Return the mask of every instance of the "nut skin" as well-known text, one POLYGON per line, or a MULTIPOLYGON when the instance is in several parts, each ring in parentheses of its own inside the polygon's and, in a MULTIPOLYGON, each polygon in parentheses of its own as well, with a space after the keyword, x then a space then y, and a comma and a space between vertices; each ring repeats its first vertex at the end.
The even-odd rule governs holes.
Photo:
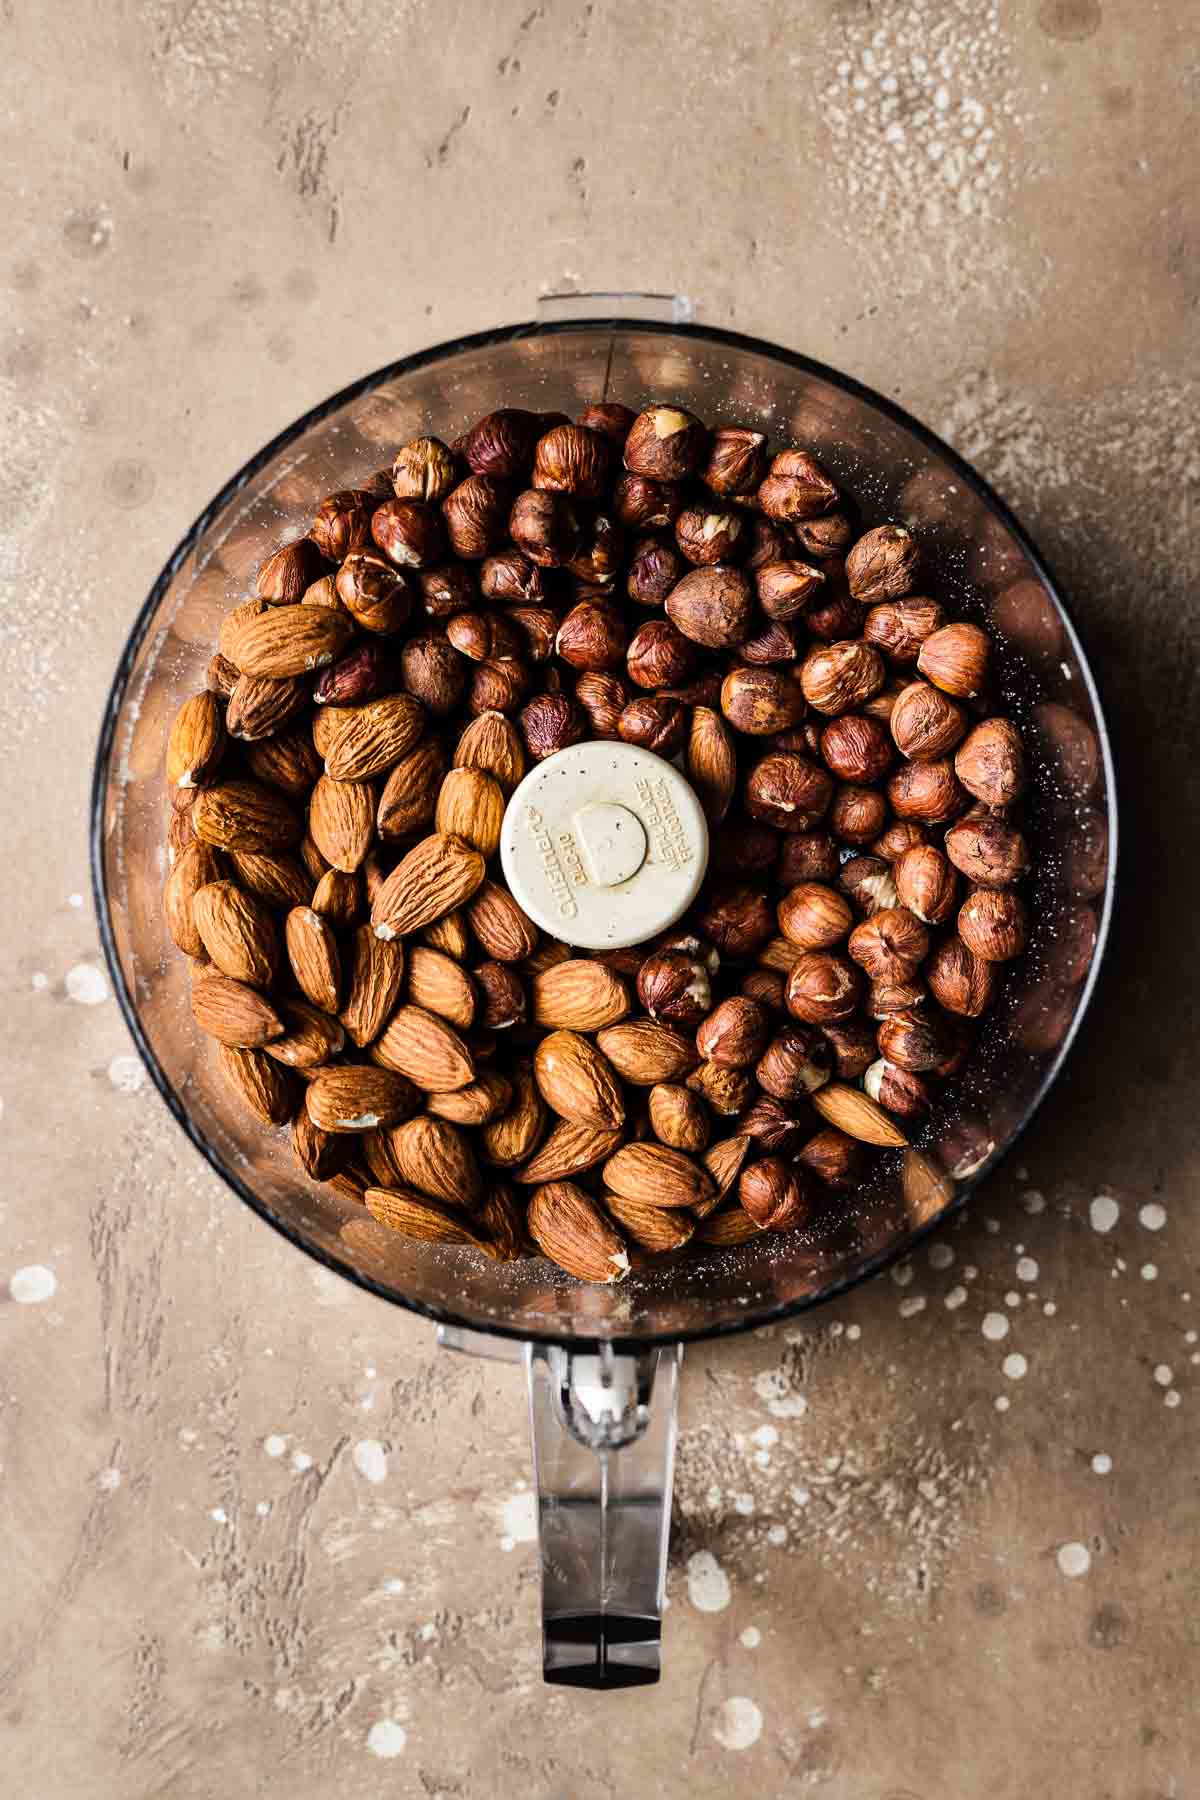
POLYGON ((422 608, 431 620, 447 619, 476 605, 478 593, 473 571, 457 562, 438 565, 433 569, 421 571, 418 576, 422 608))
POLYGON ((543 429, 539 415, 520 409, 506 408, 496 410, 477 421, 464 436, 461 447, 466 461, 475 475, 510 480, 521 478, 532 463, 534 448, 543 429))
POLYGON ((535 696, 522 710, 518 721, 524 742, 531 758, 537 762, 584 739, 587 733, 587 718, 576 702, 563 694, 535 696))
POLYGON ((335 581, 336 595, 361 629, 389 635, 404 629, 413 610, 413 592, 408 577, 393 566, 378 550, 369 548, 351 552, 343 562, 335 581))
POLYGON ((633 531, 672 526, 684 503, 683 489, 679 484, 635 474, 627 474, 618 480, 613 492, 612 502, 617 518, 625 528, 633 531))
POLYGON ((462 701, 467 681, 467 664, 446 638, 428 635, 408 640, 404 647, 401 660, 403 687, 434 714, 443 716, 455 711, 462 701))
POLYGON ((1010 890, 978 889, 967 897, 958 914, 958 932, 964 943, 977 957, 989 962, 1005 962, 1021 954, 1028 939, 1028 916, 1024 904, 1018 895, 1010 890))
POLYGON ((874 855, 894 864, 909 849, 927 845, 930 836, 928 828, 911 821, 897 821, 890 825, 870 847, 874 855))
POLYGON ((742 978, 741 993, 772 1012, 781 1013, 785 1010, 784 994, 785 982, 783 975, 778 971, 763 969, 752 969, 742 978))
POLYGON ((467 708, 475 719, 492 711, 505 714, 516 711, 528 697, 533 681, 531 670, 522 660, 510 659, 475 664, 471 673, 467 708))
POLYGON ((991 645, 987 634, 980 628, 968 622, 955 622, 940 628, 924 641, 917 659, 918 672, 942 691, 959 698, 976 698, 983 690, 987 676, 991 645))
POLYGON ((738 1115, 748 1103, 754 1091, 754 1080, 746 1070, 733 1069, 706 1061, 701 1063, 685 1078, 688 1090, 702 1097, 713 1111, 724 1117, 738 1115))
POLYGON ((580 518, 571 497, 530 487, 517 497, 509 517, 509 533, 514 543, 537 566, 543 568, 561 567, 570 561, 580 545, 582 533, 580 518))
POLYGON ((519 627, 513 623, 511 616, 495 611, 479 611, 469 610, 454 614, 445 624, 446 639, 460 655, 476 662, 496 660, 519 656, 526 648, 526 641, 519 627))
POLYGON ((967 797, 955 778, 953 766, 948 758, 928 762, 908 763, 895 771, 887 785, 887 795, 893 811, 901 820, 912 820, 929 825, 948 824, 966 809, 967 797))
POLYGON ((686 949, 658 950, 643 961, 637 975, 637 995, 650 1017, 693 1029, 702 1022, 713 1006, 709 970, 686 949))
POLYGON ((563 620, 558 632, 556 646, 559 657, 573 668, 582 671, 608 671, 619 667, 625 659, 628 638, 624 620, 619 609, 604 602, 586 600, 573 607, 563 620))
POLYGON ((491 475, 473 474, 453 488, 442 503, 444 523, 451 548, 458 557, 468 561, 481 561, 505 539, 509 508, 509 487, 491 475))
POLYGON ((893 760, 893 749, 887 728, 878 720, 859 714, 842 714, 823 727, 820 736, 820 754, 827 767, 842 781, 868 786, 883 777, 893 760))
POLYGON ((828 512, 836 505, 838 498, 837 488, 819 462, 806 451, 792 450, 779 453, 772 460, 769 473, 757 490, 759 508, 772 520, 787 522, 804 521, 828 512))
POLYGON ((833 883, 841 867, 837 842, 828 831, 820 830, 785 834, 779 854, 778 879, 783 888, 806 882, 833 883))
POLYGON ((868 917, 882 909, 893 908, 899 905, 892 866, 877 856, 861 856, 852 859, 843 866, 837 878, 838 887, 858 910, 868 917))
POLYGON ((475 1023, 483 1030, 505 1030, 523 1022, 527 1015, 527 997, 521 978, 510 965, 499 961, 487 961, 472 971, 472 979, 479 990, 481 1003, 475 1023))
POLYGON ((652 1088, 648 1097, 649 1121, 653 1132, 660 1142, 691 1154, 698 1154, 707 1148, 711 1134, 711 1121, 703 1101, 686 1087, 673 1084, 659 1084, 652 1088))
POLYGON ((553 654, 560 621, 559 615, 551 606, 513 606, 508 614, 508 618, 519 633, 524 654, 534 663, 547 663, 553 654))
POLYGON ((319 505, 309 531, 309 536, 325 560, 340 563, 351 550, 362 548, 371 539, 370 510, 365 496, 357 490, 340 490, 325 497, 319 505))
POLYGON ((626 593, 638 605, 657 605, 664 601, 688 571, 688 562, 673 544, 654 536, 644 536, 634 544, 626 580, 626 593))
POLYGON ((743 641, 738 652, 745 664, 759 665, 788 664, 788 680, 794 685, 795 679, 790 666, 796 663, 801 653, 802 633, 799 627, 786 622, 768 621, 763 628, 743 641))
POLYGON ((903 667, 915 666, 922 644, 945 623, 943 609, 933 599, 911 598, 892 602, 884 602, 869 608, 863 626, 863 636, 893 664, 903 667))
POLYGON ((800 618, 809 606, 823 597, 827 582, 824 572, 800 560, 783 559, 758 566, 754 571, 756 593, 760 607, 768 619, 785 622, 800 618))
POLYGON ((865 1019, 854 1018, 841 1022, 829 1022, 820 1027, 833 1052, 836 1076, 845 1081, 859 1080, 876 1055, 877 1050, 874 1032, 865 1019))
POLYGON ((623 741, 651 751, 665 758, 671 758, 683 748, 688 735, 688 717, 686 709, 678 700, 662 695, 645 695, 634 697, 622 712, 618 728, 620 737, 623 741))
POLYGON ((861 640, 845 640, 814 648, 805 659, 800 672, 801 687, 806 698, 816 711, 831 716, 853 711, 867 701, 883 687, 885 678, 884 666, 877 651, 861 640))
POLYGON ((700 931, 717 947, 723 958, 736 962, 750 961, 773 934, 775 926, 773 906, 764 890, 743 884, 726 884, 715 889, 698 911, 697 924, 700 931))
POLYGON ((781 839, 779 834, 767 826, 739 819, 721 826, 710 838, 710 866, 715 872, 732 876, 768 876, 779 858, 781 839))
POLYGON ((829 1045, 820 1032, 798 1025, 787 1025, 773 1038, 756 1066, 756 1077, 761 1088, 775 1099, 785 1103, 794 1103, 826 1084, 831 1077, 833 1056, 829 1045))
POLYGON ((896 1066, 881 1055, 866 1071, 863 1078, 864 1090, 872 1100, 897 1116, 912 1120, 921 1118, 931 1110, 932 1100, 928 1087, 919 1073, 896 1066))
POLYGON ((806 710, 805 698, 793 669, 738 667, 730 671, 721 686, 720 710, 735 730, 750 736, 766 736, 789 729, 802 718, 806 710))
POLYGON ((411 440, 400 448, 393 462, 391 480, 396 497, 403 499, 413 499, 435 504, 443 500, 455 486, 456 474, 454 458, 448 447, 438 438, 422 436, 411 440))
POLYGON ((316 704, 354 705, 366 702, 394 689, 399 671, 399 660, 391 646, 378 641, 360 642, 321 672, 313 688, 312 697, 316 704))
POLYGON ((397 498, 386 502, 373 513, 371 519, 371 536, 378 547, 396 566, 419 570, 436 566, 443 557, 445 544, 442 522, 436 507, 420 501, 397 498))
POLYGON ((856 640, 861 636, 863 610, 844 588, 836 588, 824 598, 818 598, 810 607, 803 622, 810 635, 827 643, 856 640))
POLYGON ((629 678, 640 687, 650 689, 679 685, 686 682, 696 667, 698 656, 697 648, 667 618, 656 618, 647 621, 639 628, 630 642, 626 654, 626 665, 629 678))
POLYGON ((933 997, 945 1010, 964 1018, 979 1018, 990 1008, 999 992, 1000 976, 996 964, 977 955, 955 934, 940 940, 926 961, 923 971, 933 997))
POLYGON ((829 811, 829 824, 835 835, 851 845, 867 845, 881 830, 888 816, 887 804, 882 794, 871 788, 853 784, 842 784, 836 790, 829 811))
POLYGON ((588 403, 577 416, 576 424, 595 432, 599 432, 607 438, 617 453, 621 451, 636 416, 632 409, 615 402, 588 403))
POLYGON ((1024 753, 1020 735, 1008 719, 994 717, 974 727, 958 748, 954 761, 956 776, 965 789, 978 801, 993 807, 1003 807, 1013 804, 1023 793, 1025 785, 1024 753))
POLYGON ((545 597, 545 584, 540 568, 521 551, 512 546, 485 557, 480 573, 480 589, 485 598, 516 603, 537 603, 545 597))
POLYGON ((924 925, 902 906, 878 911, 857 926, 850 935, 847 946, 850 955, 874 982, 907 980, 918 968, 929 950, 929 935, 924 925))
POLYGON ((850 1192, 859 1184, 865 1161, 863 1146, 838 1129, 830 1127, 819 1132, 806 1142, 797 1154, 796 1162, 834 1192, 850 1192))
POLYGON ((900 904, 925 925, 941 925, 954 913, 958 901, 958 880, 947 856, 930 844, 919 844, 903 851, 893 864, 893 873, 900 904))
POLYGON ((871 982, 867 996, 866 1011, 872 1019, 879 1021, 894 1013, 923 1004, 928 996, 926 987, 918 973, 907 978, 895 980, 887 979, 871 982))
POLYGON ((1001 818, 985 814, 978 818, 970 817, 951 827, 945 834, 945 850, 950 862, 971 882, 979 886, 1000 888, 1010 886, 1029 870, 1030 860, 1025 838, 1019 830, 1001 818))
POLYGON ((748 522, 747 552, 744 565, 751 573, 771 562, 786 561, 792 556, 795 546, 791 527, 781 522, 770 520, 760 513, 752 513, 748 522))
POLYGON ((763 1091, 759 1091, 753 1101, 739 1117, 736 1124, 737 1135, 748 1137, 767 1154, 776 1153, 786 1156, 795 1156, 808 1125, 794 1116, 790 1106, 763 1091))
POLYGON ((614 581, 624 550, 624 531, 608 514, 597 513, 593 517, 579 548, 566 565, 569 572, 582 584, 604 588, 614 581))
POLYGON ((884 524, 865 533, 853 546, 846 558, 846 576, 851 595, 860 603, 868 605, 904 598, 914 591, 919 561, 919 548, 914 537, 902 526, 884 524))
POLYGON ((668 596, 665 605, 667 615, 685 636, 709 649, 734 649, 749 633, 753 618, 753 591, 747 578, 740 570, 716 566, 693 570, 680 581, 668 596))
POLYGON ((850 931, 854 921, 853 911, 843 896, 833 888, 818 882, 801 882, 784 895, 776 908, 780 931, 802 951, 827 949, 843 940, 850 931))
POLYGON ((745 784, 744 803, 752 818, 786 832, 809 832, 825 814, 833 797, 833 781, 826 770, 796 753, 775 751, 765 756, 751 769, 745 784))
POLYGON ((604 491, 611 450, 610 442, 603 434, 580 425, 564 424, 555 427, 538 440, 534 454, 532 484, 536 488, 565 493, 586 499, 599 499, 604 491))
POLYGON ((772 1027, 769 1012, 751 999, 738 995, 724 1000, 708 1015, 697 1031, 696 1044, 701 1057, 724 1067, 742 1068, 753 1064, 763 1055, 772 1027))
POLYGON ((620 735, 619 725, 621 715, 630 698, 628 687, 619 677, 610 673, 587 672, 581 675, 576 683, 575 694, 577 701, 587 715, 591 728, 588 735, 603 739, 617 739, 620 735))
POLYGON ((742 515, 737 512, 698 504, 685 507, 676 519, 675 532, 678 548, 691 565, 703 567, 730 562, 739 555, 745 535, 742 515))
POLYGON ((948 756, 960 742, 967 728, 967 718, 964 711, 938 689, 923 681, 915 681, 908 684, 897 697, 889 719, 890 732, 896 746, 905 757, 913 761, 931 761, 948 756))
POLYGON ((806 555, 819 561, 842 562, 854 540, 855 524, 847 512, 836 509, 814 519, 795 521, 792 527, 798 548, 806 555))
POLYGON ((714 431, 710 440, 707 458, 699 472, 701 481, 715 493, 724 497, 743 496, 753 493, 762 480, 767 461, 766 440, 764 434, 742 427, 723 427, 714 431))
POLYGON ((258 568, 255 590, 260 599, 272 604, 291 604, 299 601, 309 586, 321 577, 323 570, 322 555, 317 545, 309 536, 281 546, 258 568))
POLYGON ((739 1178, 738 1194, 743 1210, 764 1230, 780 1231, 801 1228, 808 1222, 815 1208, 814 1194, 808 1174, 778 1157, 765 1158, 743 1170, 739 1178))
POLYGON ((939 1014, 928 1008, 910 1008, 890 1014, 879 1025, 877 1040, 882 1057, 894 1066, 914 1074, 927 1073, 936 1069, 944 1062, 951 1046, 939 1014))
POLYGON ((804 952, 793 965, 788 975, 785 996, 788 1009, 793 1017, 812 1025, 838 1023, 851 1017, 859 1005, 865 987, 861 971, 845 957, 832 952, 804 952))
POLYGON ((624 444, 623 461, 628 472, 660 481, 681 481, 696 471, 705 453, 707 438, 705 428, 695 416, 682 409, 663 404, 655 404, 645 409, 635 418, 624 444))

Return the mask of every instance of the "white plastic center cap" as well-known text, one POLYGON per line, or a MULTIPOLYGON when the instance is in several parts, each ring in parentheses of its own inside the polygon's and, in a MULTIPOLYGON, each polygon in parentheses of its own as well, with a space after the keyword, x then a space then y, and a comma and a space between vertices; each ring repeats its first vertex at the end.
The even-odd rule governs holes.
POLYGON ((500 845, 503 872, 512 895, 537 925, 557 938, 579 948, 619 948, 643 942, 676 921, 694 901, 707 865, 708 835, 703 812, 688 782, 674 765, 648 751, 618 742, 592 741, 553 754, 532 770, 515 790, 506 810, 500 845))

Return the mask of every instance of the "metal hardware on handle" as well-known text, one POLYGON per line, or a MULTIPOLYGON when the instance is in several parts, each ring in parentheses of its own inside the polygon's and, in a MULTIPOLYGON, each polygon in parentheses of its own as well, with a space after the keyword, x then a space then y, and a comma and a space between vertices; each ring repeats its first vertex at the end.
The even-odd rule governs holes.
POLYGON ((491 1334, 463 1327, 440 1325, 436 1329, 437 1342, 440 1348, 489 1360, 519 1363, 524 1361, 527 1346, 523 1340, 498 1337, 491 1334))
POLYGON ((542 295, 537 299, 536 314, 538 324, 555 323, 580 319, 640 319, 679 325, 692 322, 695 316, 695 303, 689 296, 674 294, 612 292, 601 291, 542 295))

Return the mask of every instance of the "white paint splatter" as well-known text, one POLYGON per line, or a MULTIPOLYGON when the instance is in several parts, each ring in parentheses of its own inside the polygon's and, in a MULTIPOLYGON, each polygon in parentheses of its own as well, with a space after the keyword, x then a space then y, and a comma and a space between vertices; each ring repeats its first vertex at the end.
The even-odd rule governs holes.
POLYGON ((1018 1352, 1012 1352, 1004 1360, 1002 1366, 1003 1373, 1008 1379, 1018 1380, 1023 1378, 1027 1372, 1028 1365, 1025 1356, 1018 1352))
POLYGON ((536 1493, 526 1489, 524 1483, 502 1503, 499 1515, 502 1528, 501 1548, 508 1553, 519 1543, 535 1542, 538 1535, 538 1514, 536 1493))
POLYGON ((1008 1411, 1010 1407, 1010 1401, 1007 1395, 1000 1394, 993 1401, 994 1409, 998 1412, 1004 1413, 1008 1411))
POLYGON ((1111 1196, 1099 1195, 1092 1199, 1089 1206, 1089 1217, 1092 1228, 1098 1233, 1105 1234, 1111 1231, 1117 1223, 1120 1213, 1119 1205, 1111 1196))
POLYGON ((130 1094, 138 1092, 144 1086, 146 1077, 144 1068, 139 1058, 130 1054, 120 1054, 113 1057, 108 1065, 107 1074, 112 1087, 118 1092, 130 1094))
POLYGON ((957 1285, 945 1295, 944 1304, 947 1309, 953 1311, 961 1307, 968 1299, 967 1289, 961 1285, 957 1285))
POLYGON ((724 1701, 717 1711, 713 1727, 713 1736, 717 1743, 727 1750, 736 1751, 749 1749, 758 1741, 762 1731, 763 1717, 760 1709, 751 1698, 735 1696, 724 1701))
POLYGON ((43 992, 47 990, 49 986, 49 978, 43 971, 34 971, 31 977, 31 985, 34 991, 43 992))
POLYGON ((1020 1306, 1022 1302, 1022 1297, 1018 1291, 1011 1290, 1005 1293, 1005 1304, 1010 1308, 1014 1309, 1020 1306))
POLYGON ((1057 1311, 1057 1304, 1052 1301, 1048 1301, 1044 1303, 1042 1310, 1045 1317, 1052 1317, 1056 1315, 1057 1311))
POLYGON ((755 1501, 753 1495, 744 1492, 732 1494, 731 1499, 734 1511, 741 1516, 752 1516, 755 1511, 755 1501))
POLYGON ((96 964, 80 963, 69 969, 65 979, 66 996, 74 1002, 82 1005, 93 1006, 103 1003, 109 997, 109 985, 103 972, 96 964))
POLYGON ((1077 1578, 1087 1574, 1091 1565, 1091 1556, 1085 1545, 1077 1541, 1062 1544, 1057 1553, 1057 1563, 1062 1574, 1069 1578, 1077 1578))
POLYGON ((118 1490, 122 1483, 122 1474, 118 1468, 111 1466, 102 1470, 97 1479, 98 1486, 104 1491, 110 1492, 118 1490))
POLYGON ((953 1249, 949 1244, 939 1241, 930 1247, 928 1259, 931 1268, 938 1270, 943 1270, 952 1266, 955 1260, 955 1254, 953 1249))
POLYGON ((857 1341, 861 1339, 862 1332, 860 1326, 856 1323, 847 1326, 845 1335, 848 1340, 853 1341, 857 1341))
POLYGON ((1039 1266, 1036 1260, 1025 1255, 1018 1260, 1015 1272, 1018 1280, 1028 1283, 1038 1280, 1039 1266))
POLYGON ((1094 1473, 1101 1476, 1109 1474, 1113 1466, 1111 1456, 1106 1453, 1096 1453, 1091 1459, 1091 1467, 1094 1473))
POLYGON ((82 909, 83 905, 83 895, 77 892, 69 895, 67 903, 70 907, 77 910, 82 909))
POLYGON ((779 1547, 786 1543, 789 1535, 787 1525, 777 1524, 770 1527, 767 1534, 768 1541, 772 1546, 779 1547))
POLYGON ((226 1510, 222 1507, 218 1506, 210 1510, 210 1518, 215 1522, 222 1525, 228 1523, 228 1516, 226 1510))
POLYGON ((1178 1390, 1171 1387, 1164 1396, 1164 1403, 1167 1407, 1174 1408, 1178 1407, 1181 1403, 1182 1397, 1178 1390))
POLYGON ((808 1411, 808 1403, 804 1396, 791 1390, 787 1377, 778 1369, 760 1371, 754 1378, 752 1384, 756 1394, 775 1418, 800 1418, 808 1411))
POLYGON ((1169 1387, 1173 1379, 1173 1372, 1169 1365, 1159 1364, 1154 1368, 1153 1375, 1155 1382, 1164 1387, 1169 1387))
POLYGON ((1188 1344, 1194 1344, 1200 1341, 1200 1334, 1194 1329, 1188 1329, 1184 1335, 1184 1341, 1188 1344))
POLYGON ((1139 1222, 1145 1229, 1156 1232, 1160 1230, 1166 1225, 1167 1215, 1165 1208, 1160 1204, 1152 1202, 1142 1206, 1139 1211, 1139 1222))
POLYGON ((393 1719, 382 1719, 375 1722, 368 1732, 366 1741, 369 1752, 380 1759, 392 1759, 402 1754, 407 1744, 407 1734, 403 1726, 393 1719))
POLYGON ((313 1465, 313 1457, 308 1453, 302 1450, 296 1450, 291 1457, 291 1468, 298 1473, 307 1472, 313 1465))
POLYGON ((778 1444, 780 1434, 775 1427, 764 1424, 751 1433, 751 1441, 763 1449, 769 1449, 778 1444))
POLYGON ((267 1456, 274 1459, 281 1458, 287 1449, 287 1438, 279 1434, 270 1434, 263 1441, 262 1448, 267 1456))
POLYGON ((901 1317, 906 1319, 917 1315, 925 1309, 927 1303, 924 1296, 909 1296, 900 1302, 898 1310, 901 1317))
POLYGON ((891 1277, 895 1285, 903 1288, 908 1286, 912 1283, 915 1273, 913 1264, 909 1261, 904 1261, 893 1266, 891 1273, 891 1277))
POLYGON ((716 1612, 724 1610, 730 1604, 731 1590, 728 1577, 713 1554, 705 1549, 692 1553, 687 1562, 688 1599, 696 1609, 703 1612, 716 1612))
POLYGON ((1156 1280, 1159 1272, 1157 1265, 1152 1262, 1148 1262, 1141 1266, 1140 1274, 1142 1279, 1148 1281, 1156 1280))
POLYGON ((743 1647, 749 1650, 757 1649, 761 1643, 761 1632, 757 1627, 749 1626, 742 1631, 739 1640, 743 1647))
POLYGON ((1044 1194, 1037 1190, 1032 1189, 1022 1196, 1021 1203, 1024 1211, 1030 1215, 1037 1215, 1044 1211, 1046 1203, 1044 1194))
POLYGON ((269 1515, 272 1509, 272 1502, 268 1500, 261 1500, 256 1505, 256 1515, 262 1519, 269 1515))
POLYGON ((36 1264, 23 1267, 14 1272, 9 1281, 8 1288, 10 1297, 19 1304, 40 1304, 51 1299, 57 1290, 57 1278, 51 1269, 43 1265, 36 1264))
POLYGON ((381 1443, 374 1439, 363 1439, 355 1445, 352 1455, 353 1464, 363 1478, 373 1484, 380 1484, 386 1479, 388 1471, 386 1454, 381 1443))
POLYGON ((1008 1335, 1010 1328, 1010 1323, 1006 1315, 993 1311, 984 1316, 981 1326, 982 1335, 990 1341, 996 1342, 1001 1341, 1008 1335))

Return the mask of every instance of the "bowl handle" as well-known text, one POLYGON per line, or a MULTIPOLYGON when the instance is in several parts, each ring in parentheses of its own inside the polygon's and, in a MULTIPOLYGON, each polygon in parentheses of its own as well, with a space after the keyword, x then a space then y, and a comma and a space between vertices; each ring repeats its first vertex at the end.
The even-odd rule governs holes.
POLYGON ((536 322, 540 325, 554 324, 582 319, 631 320, 647 320, 675 325, 691 323, 696 317, 695 302, 690 296, 679 294, 601 291, 542 294, 536 301, 536 322))

